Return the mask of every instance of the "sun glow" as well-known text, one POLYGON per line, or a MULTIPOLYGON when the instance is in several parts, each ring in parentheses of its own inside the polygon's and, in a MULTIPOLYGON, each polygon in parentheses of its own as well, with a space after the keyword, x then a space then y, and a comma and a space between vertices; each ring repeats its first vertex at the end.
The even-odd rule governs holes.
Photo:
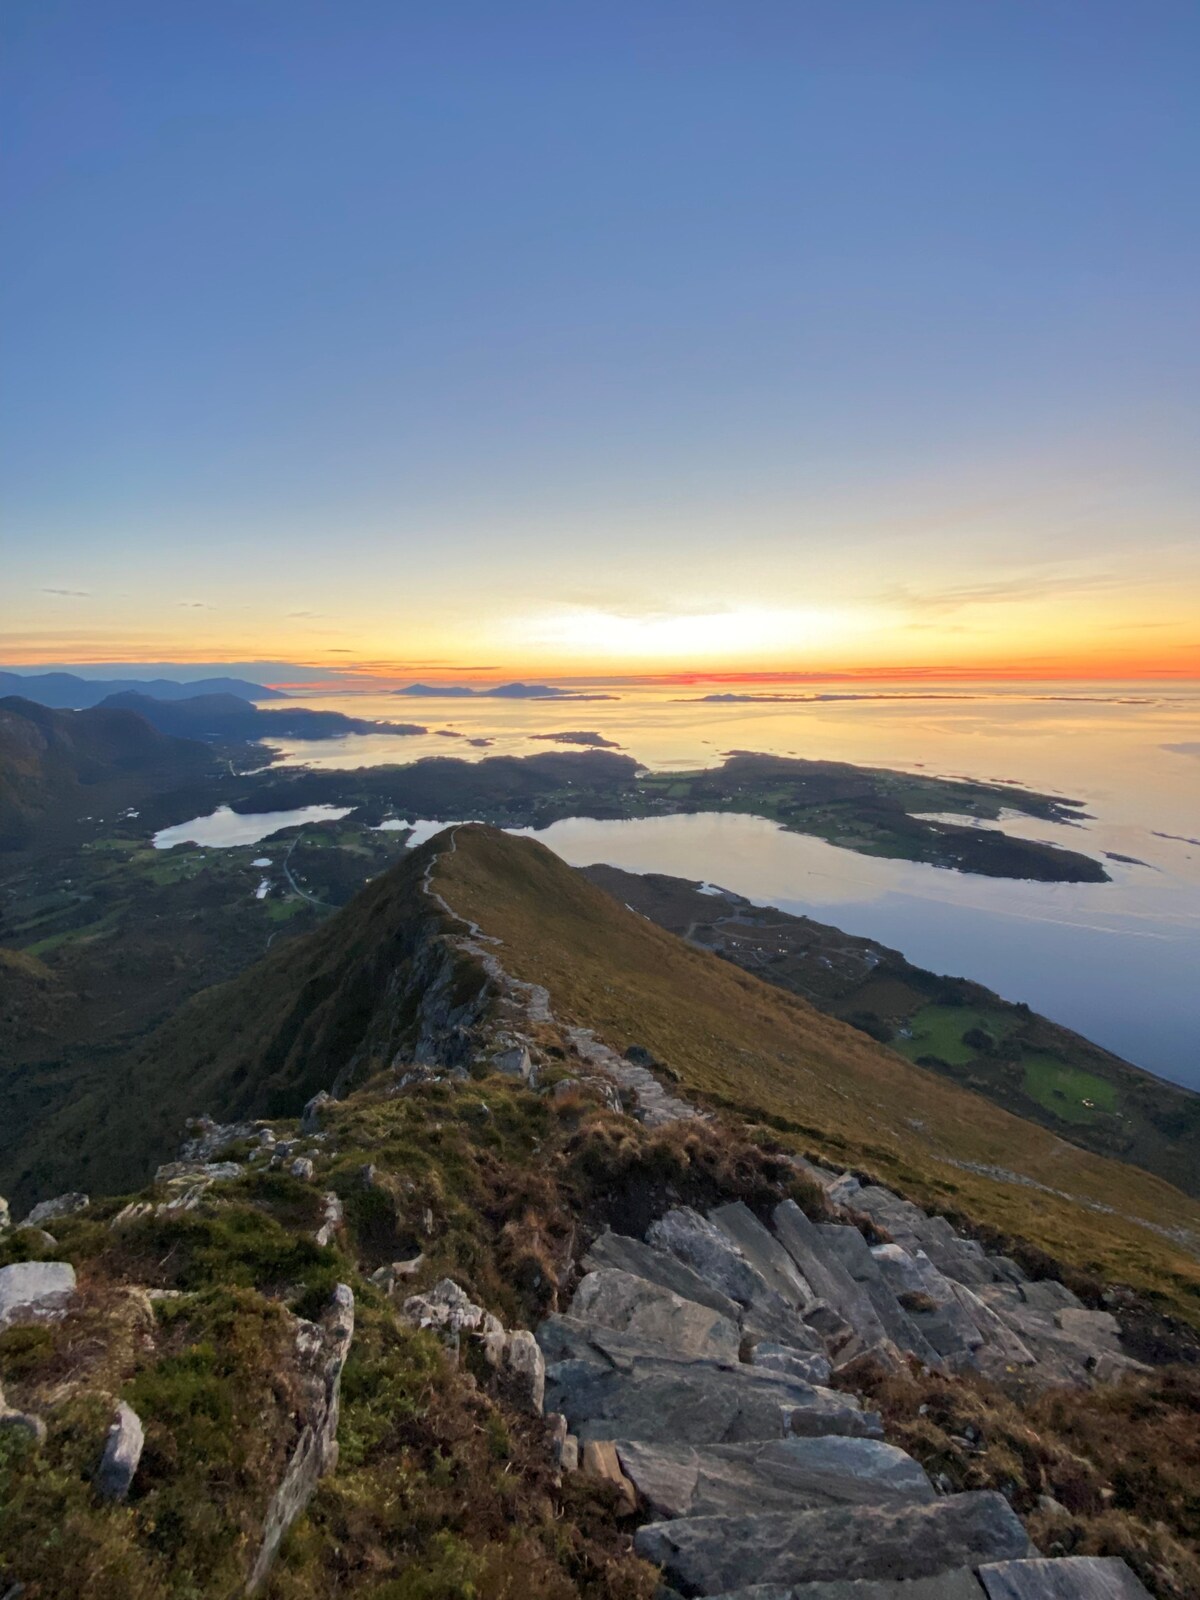
POLYGON ((624 663, 747 661, 802 658, 816 649, 837 651, 868 631, 871 622, 866 613, 847 608, 734 606, 729 608, 681 613, 669 612, 626 613, 595 608, 569 607, 514 623, 514 636, 529 646, 555 653, 564 661, 608 659, 624 663))

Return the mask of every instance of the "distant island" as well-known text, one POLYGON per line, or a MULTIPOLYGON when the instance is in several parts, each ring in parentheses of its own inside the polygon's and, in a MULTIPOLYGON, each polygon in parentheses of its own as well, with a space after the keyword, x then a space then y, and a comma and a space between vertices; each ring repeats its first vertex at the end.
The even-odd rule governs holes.
POLYGON ((586 746, 601 749, 619 749, 620 747, 616 742, 608 739, 596 731, 562 731, 564 732, 530 735, 535 741, 586 746))
POLYGON ((126 679, 92 680, 67 672, 28 675, 0 670, 0 696, 16 695, 49 708, 75 710, 90 709, 115 695, 135 694, 159 701, 176 701, 214 695, 233 695, 244 701, 283 700, 291 698, 281 691, 239 678, 217 677, 186 682, 160 678, 149 680, 126 679))
POLYGON ((520 700, 616 700, 616 695, 578 693, 549 685, 515 682, 492 687, 473 688, 465 685, 432 685, 417 683, 392 691, 395 695, 420 698, 482 698, 520 700))

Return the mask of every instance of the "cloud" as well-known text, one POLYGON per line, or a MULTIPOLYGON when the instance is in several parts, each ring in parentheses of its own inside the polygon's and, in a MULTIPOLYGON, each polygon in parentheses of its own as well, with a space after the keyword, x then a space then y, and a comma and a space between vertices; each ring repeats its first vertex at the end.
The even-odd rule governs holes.
POLYGON ((295 619, 316 619, 321 617, 325 614, 307 610, 298 610, 287 613, 287 617, 295 619))
POLYGON ((895 584, 873 597, 880 603, 929 612, 951 611, 964 606, 1026 602, 1061 593, 1077 594, 1098 592, 1128 585, 1128 578, 1112 571, 1087 574, 1050 574, 1034 570, 991 580, 954 584, 918 590, 907 584, 895 584))
POLYGON ((41 591, 46 594, 58 597, 90 597, 92 591, 65 588, 49 587, 43 587, 41 591))
POLYGON ((195 601, 183 601, 178 603, 180 608, 213 610, 215 607, 208 603, 195 601))

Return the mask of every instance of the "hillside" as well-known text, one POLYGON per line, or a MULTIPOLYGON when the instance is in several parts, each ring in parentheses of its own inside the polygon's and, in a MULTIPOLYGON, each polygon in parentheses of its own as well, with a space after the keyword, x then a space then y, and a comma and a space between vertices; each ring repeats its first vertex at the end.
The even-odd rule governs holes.
POLYGON ((533 841, 472 825, 435 838, 380 877, 314 932, 289 942, 228 983, 198 995, 127 1057, 93 1078, 72 1104, 27 1134, 10 1152, 1 1181, 21 1196, 69 1186, 112 1190, 137 1181, 162 1157, 181 1118, 200 1105, 218 1116, 295 1114, 311 1093, 385 1067, 397 1055, 462 1064, 477 1056, 495 1023, 493 984, 480 965, 489 945, 472 954, 443 936, 454 924, 420 887, 425 870, 448 906, 500 941, 505 966, 516 978, 546 987, 558 1030, 548 1035, 560 1054, 576 1050, 561 1028, 584 1025, 619 1052, 638 1044, 700 1098, 775 1129, 792 1147, 875 1172, 904 1193, 1035 1245, 1078 1271, 1133 1285, 1200 1321, 1200 1204, 1148 1173, 1076 1147, 900 1056, 849 1026, 633 915, 533 841))
POLYGON ((1195 1197, 1200 1195, 1200 1095, 1141 1070, 1076 1033, 972 981, 915 967, 898 951, 807 917, 756 904, 734 892, 660 874, 638 874, 599 864, 582 870, 590 881, 656 923, 856 1027, 911 1059, 1082 1146, 1139 1165, 1195 1197))
MULTIPOLYGON (((52 1115, 39 1116, 3 1149, 0 1190, 21 1199, 58 1188, 82 1187, 110 1192, 141 1182, 171 1148, 184 1118, 202 1108, 226 1117, 294 1115, 313 1092, 382 1068, 401 1050, 451 1059, 466 1054, 465 1025, 477 1012, 484 978, 436 938, 445 918, 419 887, 431 852, 428 846, 411 854, 311 934, 285 944, 233 980, 200 993, 125 1057, 86 1079, 73 1100, 52 1115)), ((23 1082, 12 1084, 9 1126, 26 1119, 10 1114, 21 1101, 23 1082)))
POLYGON ((111 695, 100 704, 105 708, 134 711, 161 731, 207 741, 283 738, 288 737, 319 739, 341 737, 345 734, 384 731, 396 736, 425 733, 424 726, 404 723, 384 723, 349 717, 339 712, 314 710, 303 707, 282 708, 263 711, 234 693, 214 693, 163 700, 142 693, 122 692, 111 695))
POLYGON ((0 699, 0 849, 18 848, 29 841, 41 819, 58 811, 73 815, 85 791, 93 791, 93 802, 123 800, 168 777, 200 774, 210 763, 209 753, 197 744, 159 732, 133 710, 120 707, 90 709, 85 711, 56 711, 18 697, 0 699))
POLYGON ((702 1098, 773 1126, 798 1149, 813 1148, 843 1164, 875 1171, 906 1195, 964 1215, 1003 1234, 1020 1236, 1081 1270, 1138 1286, 1200 1322, 1200 1204, 1148 1173, 1078 1148, 883 1048, 853 1028, 689 945, 630 912, 536 844, 473 827, 456 830, 457 850, 440 857, 432 879, 452 907, 502 942, 505 964, 519 978, 545 985, 560 1019, 592 1028, 617 1051, 640 1044, 702 1098))

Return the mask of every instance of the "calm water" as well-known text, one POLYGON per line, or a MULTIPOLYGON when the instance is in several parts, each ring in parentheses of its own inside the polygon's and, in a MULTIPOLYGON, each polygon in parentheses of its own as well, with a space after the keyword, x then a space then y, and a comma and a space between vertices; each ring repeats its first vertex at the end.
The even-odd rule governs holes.
POLYGON ((705 704, 682 701, 685 690, 611 688, 617 700, 589 702, 417 701, 386 694, 318 696, 302 702, 361 716, 425 722, 432 732, 411 738, 370 735, 319 743, 290 742, 280 750, 285 761, 331 767, 410 761, 428 755, 525 754, 552 748, 533 734, 595 729, 652 768, 684 768, 715 763, 726 750, 739 748, 1013 782, 1082 799, 1093 817, 1081 829, 1006 817, 1004 828, 1086 851, 1136 857, 1141 866, 1109 861, 1110 885, 1046 885, 979 878, 935 868, 863 857, 752 818, 705 816, 611 823, 572 819, 545 831, 541 838, 574 865, 604 860, 636 871, 656 870, 706 880, 884 941, 921 965, 977 979, 1163 1075, 1200 1089, 1200 685, 1010 686, 918 691, 953 696, 819 700, 798 704, 705 704), (487 750, 436 734, 436 728, 494 741, 487 750))
MULTIPOLYGON (((227 806, 221 806, 209 815, 163 829, 152 836, 154 848, 168 849, 180 844, 191 843, 211 848, 227 848, 252 844, 284 828, 310 823, 340 820, 353 808, 318 805, 284 811, 246 814, 235 813, 227 806)), ((264 858, 253 865, 270 865, 270 861, 264 858)))

